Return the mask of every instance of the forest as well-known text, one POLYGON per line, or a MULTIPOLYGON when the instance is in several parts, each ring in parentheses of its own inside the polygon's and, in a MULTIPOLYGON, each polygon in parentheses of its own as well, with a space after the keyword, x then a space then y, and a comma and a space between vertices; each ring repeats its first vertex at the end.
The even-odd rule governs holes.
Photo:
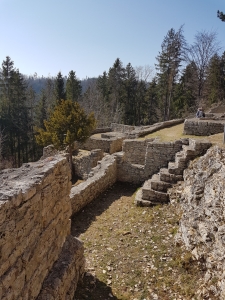
POLYGON ((113 122, 121 123, 129 125, 147 125, 162 121, 178 118, 191 116, 195 113, 198 106, 210 107, 212 104, 225 102, 225 51, 220 47, 216 32, 201 31, 196 33, 194 43, 190 45, 186 43, 182 25, 177 31, 172 28, 168 31, 164 38, 154 67, 148 65, 144 66, 134 67, 129 62, 125 67, 118 57, 108 71, 104 71, 98 78, 88 78, 81 81, 76 75, 75 71, 71 70, 68 75, 58 73, 56 77, 38 77, 36 73, 32 76, 21 74, 14 64, 13 60, 8 56, 3 60, 0 70, 0 156, 1 162, 0 169, 7 167, 19 167, 23 163, 39 159, 42 154, 42 148, 37 143, 35 137, 38 130, 45 128, 45 121, 49 119, 57 105, 66 99, 79 104, 88 115, 93 111, 98 127, 108 126, 113 122))

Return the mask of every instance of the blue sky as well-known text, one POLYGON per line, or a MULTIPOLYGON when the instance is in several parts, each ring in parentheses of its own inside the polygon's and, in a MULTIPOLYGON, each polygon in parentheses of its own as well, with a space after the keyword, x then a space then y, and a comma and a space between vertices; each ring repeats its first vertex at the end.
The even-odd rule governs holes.
POLYGON ((154 67, 156 57, 161 50, 161 44, 168 31, 172 28, 178 30, 180 26, 184 24, 184 35, 188 43, 193 43, 196 32, 207 31, 216 31, 223 50, 225 50, 225 22, 221 22, 216 16, 217 9, 225 11, 225 0, 88 0, 0 0, 0 63, 9 55, 14 62, 15 66, 22 74, 30 75, 37 71, 38 76, 56 76, 59 71, 64 75, 68 75, 70 70, 74 70, 78 78, 97 77, 112 66, 118 56, 125 66, 130 62, 133 67, 149 65, 154 67))

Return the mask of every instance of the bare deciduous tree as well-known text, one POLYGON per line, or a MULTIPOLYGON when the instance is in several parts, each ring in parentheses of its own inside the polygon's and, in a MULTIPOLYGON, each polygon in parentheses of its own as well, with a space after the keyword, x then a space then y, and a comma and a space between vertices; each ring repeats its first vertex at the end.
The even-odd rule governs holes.
POLYGON ((197 69, 198 79, 198 101, 200 101, 202 97, 204 89, 204 85, 206 77, 206 73, 208 65, 210 60, 213 56, 214 55, 219 52, 220 48, 219 42, 217 40, 217 33, 215 32, 211 32, 201 31, 203 32, 198 32, 195 36, 195 40, 193 44, 189 46, 187 53, 187 59, 188 63, 194 63, 197 69))
POLYGON ((154 73, 154 67, 153 67, 149 65, 144 65, 146 66, 138 66, 133 69, 135 69, 136 77, 138 81, 144 81, 146 83, 150 81, 151 81, 155 74, 154 73))

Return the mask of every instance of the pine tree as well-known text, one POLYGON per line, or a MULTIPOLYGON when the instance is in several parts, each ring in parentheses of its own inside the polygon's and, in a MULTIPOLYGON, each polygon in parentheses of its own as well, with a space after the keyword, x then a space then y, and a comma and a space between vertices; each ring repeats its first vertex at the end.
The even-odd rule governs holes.
POLYGON ((225 14, 221 11, 218 10, 217 12, 217 16, 221 21, 225 22, 225 14))
POLYGON ((113 116, 113 121, 116 122, 120 122, 121 120, 121 113, 122 115, 121 108, 121 103, 123 103, 124 90, 124 86, 125 70, 121 61, 118 57, 113 65, 113 67, 109 69, 108 76, 109 89, 110 93, 111 112, 113 116))
POLYGON ((198 77, 197 68, 194 62, 193 62, 186 66, 186 67, 183 71, 179 80, 180 81, 176 83, 174 90, 174 98, 172 108, 172 112, 171 114, 173 118, 182 117, 187 114, 191 112, 195 112, 197 104, 196 101, 198 93, 198 77))
POLYGON ((52 143, 58 150, 68 145, 69 151, 69 158, 71 169, 72 171, 72 155, 73 145, 75 141, 82 142, 88 138, 95 127, 96 123, 93 113, 87 115, 77 102, 73 102, 70 100, 65 100, 60 102, 59 106, 56 106, 50 117, 48 121, 44 121, 45 129, 39 128, 37 131, 36 140, 38 144, 44 146, 48 145, 52 143))
POLYGON ((66 84, 66 98, 73 101, 78 101, 78 100, 81 96, 82 89, 81 82, 81 81, 77 79, 74 71, 72 69, 69 73, 66 84))
POLYGON ((136 103, 136 112, 135 125, 141 125, 146 124, 148 123, 147 119, 147 115, 146 113, 148 108, 148 104, 146 100, 146 93, 147 89, 146 84, 144 80, 139 80, 138 82, 137 80, 136 98, 135 105, 136 103))
POLYGON ((57 75, 57 76, 55 80, 55 93, 56 103, 58 104, 62 101, 60 100, 65 100, 66 98, 66 94, 64 86, 64 79, 60 71, 57 75))
POLYGON ((150 83, 148 88, 147 89, 145 97, 146 108, 145 113, 145 119, 147 124, 153 124, 157 122, 159 118, 158 115, 159 103, 158 94, 158 90, 156 78, 153 78, 152 82, 150 83))
POLYGON ((183 30, 181 26, 177 33, 173 28, 169 30, 167 34, 162 43, 161 48, 162 50, 156 58, 158 60, 158 64, 155 65, 158 71, 157 76, 159 94, 161 101, 161 107, 163 116, 163 120, 170 120, 170 109, 172 104, 174 87, 175 83, 178 78, 180 68, 186 43, 183 34, 183 30))
POLYGON ((121 101, 123 105, 124 111, 123 118, 124 124, 131 125, 135 125, 136 121, 136 100, 137 84, 136 75, 135 71, 130 63, 127 64, 125 71, 125 77, 123 85, 123 97, 121 97, 121 101))

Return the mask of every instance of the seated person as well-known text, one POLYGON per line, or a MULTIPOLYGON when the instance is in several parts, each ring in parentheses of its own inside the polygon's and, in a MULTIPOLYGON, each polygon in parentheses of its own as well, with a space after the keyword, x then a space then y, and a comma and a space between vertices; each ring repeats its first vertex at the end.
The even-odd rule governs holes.
POLYGON ((205 117, 205 114, 202 108, 198 108, 196 115, 197 118, 200 118, 205 117))

